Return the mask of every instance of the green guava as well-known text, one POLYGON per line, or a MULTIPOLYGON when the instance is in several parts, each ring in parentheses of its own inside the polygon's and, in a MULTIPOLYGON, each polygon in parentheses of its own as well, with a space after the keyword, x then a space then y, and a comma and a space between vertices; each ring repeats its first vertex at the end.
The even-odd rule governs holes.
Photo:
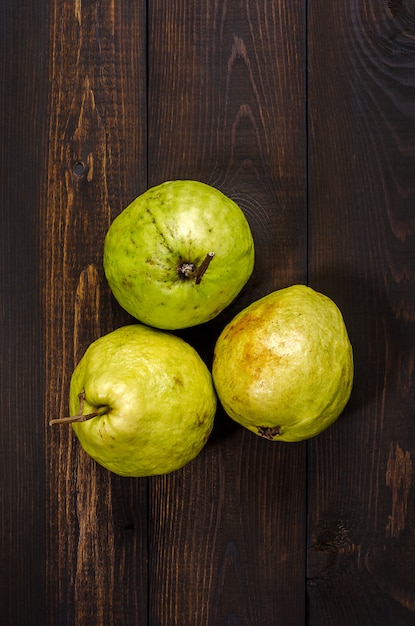
POLYGON ((72 422, 72 427, 83 448, 95 461, 111 471, 122 476, 146 476, 169 473, 180 468, 194 459, 203 448, 212 430, 217 401, 210 372, 196 351, 185 341, 168 333, 139 324, 125 326, 99 338, 89 346, 73 372, 70 385, 70 418, 55 419, 51 423, 72 422))
POLYGON ((103 263, 106 277, 115 298, 126 311, 145 324, 163 329, 179 329, 203 323, 215 317, 234 300, 251 275, 254 265, 254 243, 248 221, 239 206, 217 189, 201 182, 189 180, 166 181, 148 190, 137 198, 113 220, 105 238, 103 263))
POLYGON ((223 330, 216 343, 212 371, 217 394, 226 412, 232 419, 256 434, 270 440, 292 442, 304 440, 316 436, 330 426, 340 416, 348 401, 351 393, 354 373, 352 348, 341 312, 330 298, 304 285, 295 285, 276 291, 256 301, 239 313, 223 330))

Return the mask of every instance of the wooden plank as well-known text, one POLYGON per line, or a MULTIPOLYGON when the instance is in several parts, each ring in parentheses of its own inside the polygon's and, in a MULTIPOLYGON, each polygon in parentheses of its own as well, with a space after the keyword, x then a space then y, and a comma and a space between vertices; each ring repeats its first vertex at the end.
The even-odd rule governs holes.
POLYGON ((335 299, 343 312, 355 351, 356 379, 351 401, 342 418, 328 431, 310 444, 309 604, 309 623, 346 625, 409 624, 415 621, 414 551, 415 533, 414 437, 415 287, 415 186, 415 62, 413 2, 352 1, 347 3, 312 2, 309 7, 309 99, 310 145, 309 178, 310 244, 309 269, 310 284, 335 299))
MULTIPOLYGON (((103 240, 111 219, 146 186, 146 88, 145 64, 146 28, 145 3, 113 2, 102 3, 55 0, 50 3, 49 22, 49 101, 48 152, 42 219, 43 243, 42 276, 45 328, 45 421, 67 413, 69 381, 73 368, 91 341, 125 322, 127 318, 112 299, 102 271, 103 240)), ((47 624, 90 625, 147 624, 147 551, 147 482, 121 479, 98 466, 82 451, 69 426, 47 428, 46 455, 47 518, 46 582, 47 624)))
POLYGON ((0 6, 0 136, 1 140, 0 155, 0 291, 1 295, 0 334, 0 401, 1 405, 0 464, 0 594, 1 622, 5 624, 25 624, 29 626, 44 623, 44 591, 45 503, 42 413, 43 389, 43 353, 41 307, 37 286, 37 263, 40 253, 38 216, 40 200, 43 126, 45 113, 44 100, 46 77, 43 62, 45 51, 44 13, 39 6, 21 6, 1 1, 0 6))
MULTIPOLYGON (((305 40, 304 17, 301 6, 289 2, 247 3, 180 0, 157 0, 149 4, 149 186, 174 178, 193 178, 215 185, 239 201, 252 226, 258 252, 255 274, 240 297, 224 314, 208 325, 183 333, 210 365, 215 337, 228 319, 249 302, 278 287, 306 279, 305 100, 305 40)), ((209 444, 194 462, 170 476, 150 480, 149 623, 168 626, 188 624, 271 624, 298 625, 304 622, 305 445, 273 445, 231 424, 219 411, 216 430, 209 444)))

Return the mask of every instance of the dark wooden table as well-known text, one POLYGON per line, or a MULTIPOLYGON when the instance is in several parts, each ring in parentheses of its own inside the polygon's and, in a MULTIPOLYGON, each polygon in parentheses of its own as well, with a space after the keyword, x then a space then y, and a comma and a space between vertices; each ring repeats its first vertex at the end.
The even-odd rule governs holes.
POLYGON ((415 7, 414 0, 349 0, 345 2, 277 0, 82 0, 0 1, 0 138, 1 248, 0 621, 3 626, 407 626, 415 623, 415 7), (355 352, 355 384, 350 402, 340 420, 320 437, 300 444, 270 443, 235 425, 219 409, 212 440, 194 462, 174 474, 150 479, 121 479, 98 466, 83 453, 69 426, 49 428, 48 419, 67 413, 69 379, 74 366, 92 339, 130 320, 111 297, 101 267, 103 238, 112 219, 136 196, 150 186, 174 178, 194 178, 217 186, 239 202, 252 225, 257 251, 256 271, 240 298, 212 324, 182 333, 210 363, 213 344, 222 324, 249 302, 275 289, 304 282, 332 297, 342 310, 355 352))

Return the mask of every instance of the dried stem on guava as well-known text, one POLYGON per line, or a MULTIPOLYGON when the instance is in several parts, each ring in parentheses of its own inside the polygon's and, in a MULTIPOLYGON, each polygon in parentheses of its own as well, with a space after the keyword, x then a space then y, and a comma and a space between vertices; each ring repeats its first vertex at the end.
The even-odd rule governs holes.
POLYGON ((66 417, 53 419, 49 421, 49 425, 65 423, 82 422, 86 421, 93 418, 101 415, 107 411, 108 407, 106 406, 101 406, 96 410, 88 414, 83 414, 83 410, 85 398, 85 390, 82 390, 78 395, 80 407, 79 409, 79 413, 73 416, 66 417))
POLYGON ((201 280, 207 269, 215 254, 214 252, 209 252, 203 261, 197 269, 194 264, 189 262, 182 262, 178 267, 178 272, 180 277, 184 279, 194 279, 196 284, 200 284, 201 280))

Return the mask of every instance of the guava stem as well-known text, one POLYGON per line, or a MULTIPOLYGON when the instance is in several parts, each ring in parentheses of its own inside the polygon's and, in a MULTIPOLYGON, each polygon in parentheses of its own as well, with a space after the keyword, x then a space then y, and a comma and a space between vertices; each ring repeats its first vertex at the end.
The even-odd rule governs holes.
POLYGON ((83 414, 83 409, 85 397, 85 392, 83 389, 78 395, 80 406, 79 413, 73 416, 66 417, 60 418, 56 418, 49 421, 49 425, 78 422, 83 422, 103 414, 109 409, 105 405, 100 407, 96 410, 88 414, 83 414))
POLYGON ((181 279, 194 279, 196 284, 200 284, 201 280, 216 253, 210 251, 197 269, 194 264, 190 262, 185 261, 180 264, 177 268, 178 273, 181 279))
POLYGON ((83 415, 78 415, 60 418, 56 418, 49 421, 49 425, 65 423, 79 422, 83 422, 98 416, 102 414, 105 411, 98 410, 89 414, 83 415))
POLYGON ((195 280, 196 284, 200 284, 201 280, 212 260, 215 254, 214 252, 209 252, 201 264, 195 271, 193 275, 194 275, 195 280))

